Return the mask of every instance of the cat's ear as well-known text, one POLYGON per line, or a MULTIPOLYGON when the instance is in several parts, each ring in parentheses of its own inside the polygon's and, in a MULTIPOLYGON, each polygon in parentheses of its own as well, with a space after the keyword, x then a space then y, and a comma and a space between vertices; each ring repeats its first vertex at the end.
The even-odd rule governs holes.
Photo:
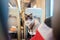
POLYGON ((27 15, 26 13, 25 15, 27 15))
POLYGON ((33 13, 29 14, 32 15, 32 14, 33 13))
POLYGON ((25 19, 27 19, 27 14, 25 14, 25 19))
POLYGON ((26 13, 25 16, 28 16, 26 13))
POLYGON ((32 17, 32 13, 31 12, 30 17, 32 17))

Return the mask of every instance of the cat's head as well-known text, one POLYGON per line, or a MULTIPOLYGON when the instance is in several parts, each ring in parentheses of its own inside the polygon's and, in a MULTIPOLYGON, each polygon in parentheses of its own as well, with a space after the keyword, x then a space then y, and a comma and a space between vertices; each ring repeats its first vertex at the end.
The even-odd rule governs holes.
POLYGON ((25 25, 29 27, 29 25, 34 23, 32 13, 28 14, 30 13, 26 14, 25 15, 25 25))
POLYGON ((27 21, 28 20, 32 20, 33 18, 32 13, 28 14, 25 14, 25 20, 27 21))

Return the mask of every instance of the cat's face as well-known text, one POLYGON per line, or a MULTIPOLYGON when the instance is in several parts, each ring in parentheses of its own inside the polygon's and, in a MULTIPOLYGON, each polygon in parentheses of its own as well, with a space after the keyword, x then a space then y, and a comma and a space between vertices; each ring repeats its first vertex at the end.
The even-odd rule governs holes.
POLYGON ((33 18, 32 14, 28 14, 30 15, 25 14, 25 25, 29 27, 29 25, 33 23, 33 21, 34 23, 33 18))

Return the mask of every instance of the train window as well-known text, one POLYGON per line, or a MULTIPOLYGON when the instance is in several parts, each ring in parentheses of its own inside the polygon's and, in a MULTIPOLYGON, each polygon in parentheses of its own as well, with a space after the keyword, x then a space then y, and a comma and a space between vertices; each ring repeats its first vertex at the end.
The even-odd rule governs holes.
POLYGON ((53 16, 53 12, 54 0, 46 0, 46 18, 53 16))

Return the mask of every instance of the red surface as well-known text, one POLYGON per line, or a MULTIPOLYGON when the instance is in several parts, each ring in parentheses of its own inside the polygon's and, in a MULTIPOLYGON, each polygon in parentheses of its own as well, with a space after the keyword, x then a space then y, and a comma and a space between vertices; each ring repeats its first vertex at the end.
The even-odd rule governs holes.
POLYGON ((44 40, 44 39, 38 31, 36 31, 36 35, 29 40, 44 40))

